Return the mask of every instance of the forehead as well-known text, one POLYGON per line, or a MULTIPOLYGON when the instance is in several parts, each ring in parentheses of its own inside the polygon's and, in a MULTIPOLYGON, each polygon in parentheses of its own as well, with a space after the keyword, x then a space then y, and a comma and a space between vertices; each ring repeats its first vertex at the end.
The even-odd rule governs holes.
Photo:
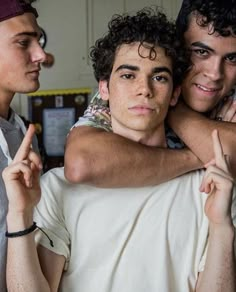
POLYGON ((11 38, 20 33, 25 32, 29 33, 31 32, 35 32, 40 35, 40 29, 37 23, 35 16, 31 13, 24 13, 24 14, 5 20, 1 22, 0 23, 0 39, 7 38, 11 38))
POLYGON ((161 65, 165 65, 166 66, 172 71, 172 60, 170 56, 167 56, 164 48, 157 46, 156 46, 151 50, 151 46, 147 44, 143 45, 140 46, 140 43, 136 42, 135 43, 127 44, 123 44, 118 48, 117 48, 115 56, 114 66, 123 63, 137 63, 140 65, 147 65, 147 64, 151 66, 161 65))
POLYGON ((218 51, 219 49, 222 54, 227 54, 236 52, 236 37, 230 36, 226 37, 220 36, 217 32, 213 33, 211 24, 210 24, 206 27, 202 27, 197 23, 197 19, 196 16, 191 16, 189 23, 188 29, 185 33, 184 35, 185 41, 187 45, 190 45, 196 42, 200 42, 203 43, 207 45, 214 50, 218 51))

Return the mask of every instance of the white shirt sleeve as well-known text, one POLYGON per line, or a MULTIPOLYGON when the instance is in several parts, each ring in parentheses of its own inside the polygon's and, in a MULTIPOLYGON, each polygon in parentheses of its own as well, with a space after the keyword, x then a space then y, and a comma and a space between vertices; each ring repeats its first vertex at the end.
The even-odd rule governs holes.
MULTIPOLYGON (((35 238, 36 242, 41 245, 55 253, 64 256, 66 260, 66 263, 68 263, 70 259, 70 236, 68 231, 65 225, 65 221, 63 213, 63 191, 62 184, 60 184, 60 179, 50 171, 41 177, 41 184, 42 192, 41 199, 35 211, 34 216, 34 220, 40 228, 42 228, 53 242, 53 247, 51 246, 50 241, 45 234, 41 230, 37 230, 35 238)), ((60 170, 64 173, 63 169, 60 170)))

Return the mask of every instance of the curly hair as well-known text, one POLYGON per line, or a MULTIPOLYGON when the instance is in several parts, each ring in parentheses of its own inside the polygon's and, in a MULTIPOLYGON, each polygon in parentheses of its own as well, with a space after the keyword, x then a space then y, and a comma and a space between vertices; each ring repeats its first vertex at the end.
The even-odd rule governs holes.
POLYGON ((212 24, 214 28, 208 33, 214 34, 215 32, 224 37, 231 36, 236 37, 236 0, 183 0, 182 5, 176 20, 177 33, 180 38, 183 38, 183 34, 188 30, 190 20, 192 15, 196 16, 197 24, 202 27, 206 27, 212 24))
MULTIPOLYGON (((167 20, 165 13, 164 15, 157 6, 150 8, 145 8, 139 11, 135 15, 127 14, 123 14, 121 15, 115 14, 108 24, 108 32, 101 38, 96 41, 95 45, 91 48, 90 55, 96 80, 105 80, 109 81, 113 66, 116 54, 116 50, 123 44, 130 44, 136 42, 140 43, 139 49, 142 45, 150 49, 149 59, 155 59, 156 55, 155 47, 158 46, 164 48, 166 55, 172 59, 173 69, 173 74, 174 86, 179 85, 181 82, 189 63, 186 57, 186 53, 181 44, 177 39, 175 24, 167 20)), ((139 55, 144 58, 144 56, 141 56, 139 51, 139 55)))

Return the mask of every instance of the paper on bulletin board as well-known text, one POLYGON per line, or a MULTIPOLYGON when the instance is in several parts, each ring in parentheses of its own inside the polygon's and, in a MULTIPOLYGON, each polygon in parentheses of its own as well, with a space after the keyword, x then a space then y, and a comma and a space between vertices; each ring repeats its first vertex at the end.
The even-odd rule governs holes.
POLYGON ((72 126, 75 122, 75 108, 61 108, 59 109, 43 109, 43 134, 44 144, 45 150, 48 156, 63 156, 64 154, 66 138, 69 131, 72 126))

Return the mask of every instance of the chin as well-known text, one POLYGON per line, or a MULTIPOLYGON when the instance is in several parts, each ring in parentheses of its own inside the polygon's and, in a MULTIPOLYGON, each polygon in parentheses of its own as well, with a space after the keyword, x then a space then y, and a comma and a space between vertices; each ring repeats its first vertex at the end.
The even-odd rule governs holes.
POLYGON ((38 82, 34 84, 31 84, 33 85, 27 87, 20 91, 17 92, 25 93, 25 94, 34 92, 38 90, 40 86, 39 82, 38 82))
POLYGON ((214 105, 210 105, 203 103, 191 103, 187 101, 185 101, 186 103, 189 107, 190 108, 195 111, 201 113, 205 113, 209 111, 213 108, 214 108, 214 105))
POLYGON ((209 109, 205 107, 191 107, 192 109, 193 110, 200 113, 205 113, 209 111, 211 109, 209 109))
POLYGON ((201 105, 194 107, 191 108, 197 112, 202 113, 206 113, 211 111, 215 107, 215 103, 214 105, 205 105, 201 106, 201 105))

